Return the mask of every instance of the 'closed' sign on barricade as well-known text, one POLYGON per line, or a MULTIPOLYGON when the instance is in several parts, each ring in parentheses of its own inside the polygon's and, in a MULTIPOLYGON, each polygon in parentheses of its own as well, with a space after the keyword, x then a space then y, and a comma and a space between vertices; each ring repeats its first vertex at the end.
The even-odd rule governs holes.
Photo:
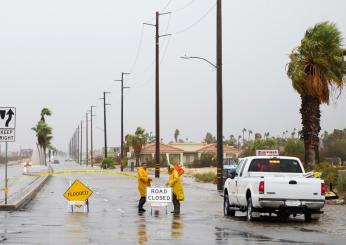
POLYGON ((147 202, 152 203, 171 203, 172 201, 172 188, 161 188, 151 187, 147 187, 147 194, 146 198, 147 202))

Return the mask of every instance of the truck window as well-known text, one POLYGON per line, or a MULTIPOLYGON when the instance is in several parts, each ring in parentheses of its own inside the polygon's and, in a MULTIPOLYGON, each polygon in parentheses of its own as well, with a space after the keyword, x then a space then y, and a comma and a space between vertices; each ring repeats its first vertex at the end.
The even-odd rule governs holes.
POLYGON ((236 170, 236 175, 239 176, 241 169, 243 165, 243 161, 241 161, 237 167, 236 170))
POLYGON ((240 173, 240 177, 243 175, 244 169, 246 165, 247 161, 248 160, 245 160, 241 169, 240 173))
POLYGON ((274 172, 293 173, 302 173, 302 169, 298 161, 290 159, 254 159, 250 164, 248 171, 249 172, 274 172))

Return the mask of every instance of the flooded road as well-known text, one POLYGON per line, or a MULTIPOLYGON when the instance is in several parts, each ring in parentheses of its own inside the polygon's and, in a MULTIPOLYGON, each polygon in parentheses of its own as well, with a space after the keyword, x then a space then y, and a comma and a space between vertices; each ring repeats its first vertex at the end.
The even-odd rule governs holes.
MULTIPOLYGON (((209 184, 197 184, 188 178, 184 179, 186 199, 182 204, 182 213, 178 218, 172 215, 163 208, 150 214, 150 208, 148 204, 144 205, 148 211, 140 216, 137 212, 137 206, 138 196, 136 179, 115 175, 94 173, 66 174, 53 175, 45 186, 31 203, 21 211, 11 212, 0 212, 0 243, 7 244, 275 244, 344 244, 346 240, 346 206, 328 206, 324 209, 325 213, 319 222, 306 223, 301 216, 283 223, 274 218, 264 218, 257 222, 250 223, 246 222, 244 217, 224 218, 222 211, 222 198, 215 190, 215 185, 209 184), (71 182, 78 178, 95 192, 90 199, 90 213, 79 212, 71 213, 68 208, 66 199, 62 196, 71 182)), ((54 166, 56 171, 85 168, 73 163, 65 163, 54 166)), ((165 178, 153 181, 156 186, 165 184, 165 178)), ((172 207, 167 210, 171 211, 172 207)))

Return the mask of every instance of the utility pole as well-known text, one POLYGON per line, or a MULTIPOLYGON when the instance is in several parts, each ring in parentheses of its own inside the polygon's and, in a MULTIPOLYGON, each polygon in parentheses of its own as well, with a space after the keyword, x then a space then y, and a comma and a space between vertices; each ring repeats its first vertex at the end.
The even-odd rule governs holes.
POLYGON ((88 147, 88 112, 86 112, 86 166, 88 166, 88 160, 89 162, 88 154, 89 156, 88 147))
POLYGON ((155 115, 156 121, 155 126, 156 124, 155 131, 156 136, 155 149, 155 177, 158 178, 160 177, 160 92, 159 88, 160 82, 160 75, 159 71, 160 71, 159 67, 160 63, 159 48, 160 42, 159 44, 160 37, 168 36, 172 34, 170 34, 160 35, 159 28, 159 17, 162 15, 171 14, 171 12, 163 13, 156 12, 156 24, 143 23, 146 25, 154 26, 156 30, 155 41, 156 58, 155 79, 155 115))
POLYGON ((93 167, 94 160, 93 153, 93 117, 96 115, 93 115, 93 108, 96 106, 91 105, 90 114, 90 124, 91 140, 91 166, 93 167))
POLYGON ((81 119, 80 131, 81 135, 80 140, 80 163, 79 161, 80 165, 82 164, 82 160, 83 148, 82 149, 83 143, 83 122, 81 119))
POLYGON ((77 162, 79 163, 80 162, 79 147, 79 126, 78 124, 77 133, 77 162))
POLYGON ((131 87, 125 86, 124 88, 124 75, 128 75, 131 73, 128 73, 122 72, 121 76, 121 80, 114 80, 121 82, 121 150, 120 154, 121 162, 121 172, 123 172, 123 162, 122 162, 124 155, 124 130, 123 123, 124 125, 123 112, 123 93, 124 89, 127 89, 131 87))
POLYGON ((217 0, 217 15, 216 20, 217 28, 217 49, 216 47, 217 55, 217 94, 217 190, 222 192, 223 186, 223 110, 222 87, 222 0, 217 0))
POLYGON ((110 94, 110 92, 103 92, 103 98, 99 98, 103 100, 104 104, 104 158, 107 158, 107 131, 106 114, 106 106, 109 105, 111 105, 106 103, 106 94, 110 94))

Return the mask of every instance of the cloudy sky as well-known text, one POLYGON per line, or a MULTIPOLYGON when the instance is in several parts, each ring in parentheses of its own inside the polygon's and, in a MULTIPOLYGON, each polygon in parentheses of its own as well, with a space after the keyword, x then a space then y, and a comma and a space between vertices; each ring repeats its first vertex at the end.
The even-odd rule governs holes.
MULTIPOLYGON (((120 141, 120 86, 113 79, 119 79, 122 71, 132 73, 126 80, 126 85, 131 87, 125 94, 125 132, 133 132, 138 125, 155 132, 154 103, 154 27, 143 26, 142 22, 153 22, 155 11, 172 12, 172 14, 161 16, 161 34, 169 33, 174 35, 161 39, 161 133, 165 142, 172 140, 175 128, 180 129, 182 138, 200 142, 207 131, 216 133, 216 71, 206 63, 196 60, 183 60, 178 58, 184 54, 204 57, 215 62, 215 0, 35 0, 0 0, 0 79, 1 89, 0 106, 17 106, 17 134, 15 143, 10 144, 10 149, 34 147, 35 135, 30 129, 38 121, 41 107, 49 107, 53 112, 53 116, 47 120, 54 128, 54 145, 66 151, 69 139, 91 105, 96 105, 95 130, 95 147, 102 146, 103 126, 102 91, 110 91, 108 113, 108 140, 110 145, 118 145, 120 141)), ((268 131, 273 135, 280 135, 285 130, 300 128, 300 98, 293 90, 285 72, 289 52, 298 45, 306 29, 319 22, 328 20, 336 23, 346 38, 346 2, 341 0, 245 0, 239 1, 223 0, 223 8, 224 136, 240 135, 243 127, 262 133, 268 131)), ((346 128, 346 95, 342 94, 337 103, 322 107, 322 129, 346 128)))

